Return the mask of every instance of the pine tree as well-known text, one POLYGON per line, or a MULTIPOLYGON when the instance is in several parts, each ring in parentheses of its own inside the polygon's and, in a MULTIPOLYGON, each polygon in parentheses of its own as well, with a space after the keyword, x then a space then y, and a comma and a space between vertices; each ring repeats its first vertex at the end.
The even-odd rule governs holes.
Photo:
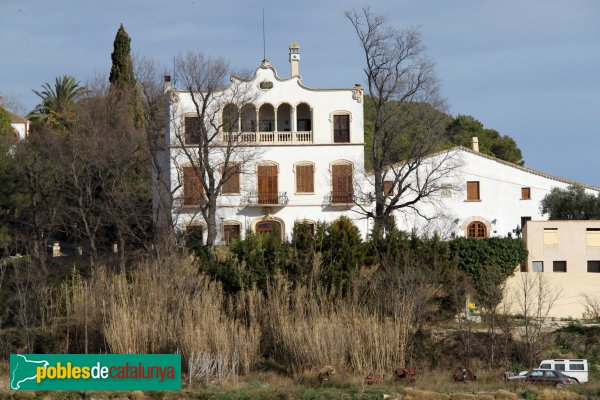
POLYGON ((133 88, 135 85, 135 80, 132 61, 130 53, 130 45, 131 39, 121 24, 114 41, 114 49, 111 55, 112 62, 112 66, 109 78, 111 86, 121 89, 133 88))

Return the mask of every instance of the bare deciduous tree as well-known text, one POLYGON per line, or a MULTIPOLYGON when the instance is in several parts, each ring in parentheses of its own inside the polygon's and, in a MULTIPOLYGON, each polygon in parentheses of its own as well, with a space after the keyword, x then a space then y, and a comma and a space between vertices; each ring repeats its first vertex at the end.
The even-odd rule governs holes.
POLYGON ((456 165, 450 152, 440 152, 434 157, 429 156, 440 149, 445 137, 445 116, 442 111, 446 108, 445 101, 439 94, 439 82, 434 70, 434 63, 426 57, 419 33, 415 29, 398 30, 388 26, 385 17, 374 15, 367 6, 361 10, 348 11, 345 15, 355 29, 364 55, 367 92, 365 99, 366 120, 372 120, 372 128, 366 132, 366 143, 372 159, 366 161, 374 173, 367 178, 373 181, 375 193, 366 196, 375 200, 374 210, 358 205, 366 216, 374 219, 375 233, 381 235, 389 228, 391 217, 395 211, 413 210, 422 216, 428 217, 417 208, 417 204, 432 197, 442 190, 442 180, 454 170, 456 165))
POLYGON ((198 195, 201 199, 194 206, 196 213, 201 215, 207 226, 207 246, 215 245, 218 230, 217 219, 217 201, 223 186, 235 175, 251 171, 243 171, 248 164, 257 157, 258 151, 245 143, 243 134, 239 128, 241 107, 245 104, 251 103, 256 93, 255 88, 244 79, 233 77, 229 80, 232 72, 228 63, 220 58, 211 58, 199 53, 188 53, 183 56, 177 57, 175 63, 177 81, 191 101, 191 107, 182 105, 182 101, 172 101, 170 106, 171 132, 171 146, 177 147, 171 152, 171 158, 178 171, 179 190, 183 184, 183 170, 185 166, 192 168, 200 186, 198 195), (192 113, 196 119, 193 125, 188 125, 186 133, 185 113, 192 113))
POLYGON ((546 338, 548 333, 547 327, 550 313, 554 305, 561 294, 562 290, 552 286, 544 277, 544 273, 522 273, 513 297, 517 307, 518 312, 522 315, 524 320, 522 337, 524 342, 525 350, 525 358, 529 366, 533 366, 537 362, 539 357, 546 342, 546 338))

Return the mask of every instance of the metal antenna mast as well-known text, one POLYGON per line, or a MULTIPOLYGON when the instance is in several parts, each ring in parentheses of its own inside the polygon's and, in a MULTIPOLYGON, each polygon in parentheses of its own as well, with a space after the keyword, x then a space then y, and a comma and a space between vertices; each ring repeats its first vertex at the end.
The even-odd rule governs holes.
POLYGON ((266 60, 266 47, 265 32, 265 28, 264 7, 262 10, 262 19, 263 37, 263 60, 266 60))

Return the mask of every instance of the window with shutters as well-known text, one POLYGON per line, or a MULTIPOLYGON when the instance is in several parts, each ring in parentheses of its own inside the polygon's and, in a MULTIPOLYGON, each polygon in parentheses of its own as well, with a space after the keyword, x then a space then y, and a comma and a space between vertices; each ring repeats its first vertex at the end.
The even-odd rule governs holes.
POLYGON ((527 187, 522 187, 521 190, 521 200, 530 200, 531 198, 531 188, 527 187))
POLYGON ((183 167, 183 205, 201 205, 203 202, 203 194, 204 192, 202 184, 198 175, 194 167, 188 166, 183 167))
POLYGON ((350 143, 350 116, 347 114, 337 114, 333 115, 334 135, 334 143, 350 143))
POLYGON ((558 228, 544 228, 543 235, 543 242, 545 246, 557 246, 558 244, 559 239, 558 232, 558 228))
POLYGON ((200 128, 200 118, 197 116, 185 116, 185 145, 192 145, 199 144, 201 135, 200 128))
POLYGON ((258 204, 278 204, 278 167, 274 164, 262 164, 257 166, 258 184, 258 204))
POLYGON ((383 184, 383 192, 384 196, 388 197, 393 195, 394 183, 393 181, 384 181, 383 184))
POLYGON ((467 237, 472 238, 483 238, 487 237, 487 228, 484 223, 477 221, 470 223, 467 228, 467 237))
POLYGON ((479 201, 480 199, 480 192, 479 181, 468 181, 467 184, 467 201, 479 201))
POLYGON ((188 246, 192 246, 197 243, 202 244, 203 240, 203 225, 188 225, 185 229, 185 234, 186 242, 188 246))
POLYGON ((353 202, 353 186, 352 165, 348 163, 349 164, 332 164, 332 204, 348 204, 353 202))
POLYGON ((227 243, 229 243, 234 240, 239 240, 240 238, 241 227, 239 223, 225 223, 223 226, 223 240, 227 243))
POLYGON ((224 173, 224 177, 225 181, 223 185, 221 190, 222 194, 240 194, 240 168, 239 164, 234 164, 227 167, 227 172, 224 173))
POLYGON ((586 245, 592 247, 600 247, 600 228, 586 228, 586 245))
POLYGON ((314 193, 314 165, 311 163, 303 162, 295 165, 296 189, 296 193, 314 193))

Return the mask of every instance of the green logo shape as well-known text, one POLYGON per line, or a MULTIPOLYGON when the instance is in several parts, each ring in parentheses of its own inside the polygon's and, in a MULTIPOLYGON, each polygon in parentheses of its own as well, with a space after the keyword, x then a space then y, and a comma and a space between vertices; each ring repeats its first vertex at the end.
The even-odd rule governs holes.
POLYGON ((10 390, 181 390, 181 355, 177 354, 10 354, 10 390))

